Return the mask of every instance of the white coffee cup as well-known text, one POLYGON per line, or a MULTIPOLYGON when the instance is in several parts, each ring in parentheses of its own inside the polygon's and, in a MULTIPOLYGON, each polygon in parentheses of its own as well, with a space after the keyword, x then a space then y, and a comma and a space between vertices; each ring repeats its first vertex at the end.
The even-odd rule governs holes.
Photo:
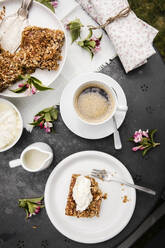
POLYGON ((48 144, 41 142, 37 142, 30 145, 23 150, 21 154, 20 159, 13 160, 9 162, 9 166, 12 168, 19 167, 17 166, 22 166, 26 171, 33 172, 38 172, 43 170, 47 168, 51 165, 53 158, 53 152, 51 148, 48 144))
POLYGON ((113 88, 102 82, 100 82, 96 80, 96 81, 83 82, 83 83, 75 88, 73 95, 72 104, 73 104, 73 108, 78 118, 84 123, 90 125, 100 125, 105 123, 106 122, 107 122, 115 115, 116 111, 124 111, 124 112, 128 110, 128 107, 126 106, 120 106, 118 103, 118 97, 116 92, 113 88), (89 122, 86 120, 81 117, 83 116, 80 116, 76 108, 75 103, 76 99, 81 91, 82 90, 89 87, 93 87, 93 85, 97 85, 95 86, 102 89, 108 93, 108 91, 113 98, 114 105, 113 103, 113 109, 107 117, 103 120, 102 120, 95 122, 89 122))

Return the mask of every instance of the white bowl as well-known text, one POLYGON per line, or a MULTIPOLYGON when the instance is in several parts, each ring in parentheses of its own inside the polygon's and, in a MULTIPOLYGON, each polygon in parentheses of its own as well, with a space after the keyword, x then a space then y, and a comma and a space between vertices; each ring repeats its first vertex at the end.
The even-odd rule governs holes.
POLYGON ((3 149, 0 149, 0 152, 2 152, 6 151, 10 149, 17 143, 20 138, 22 134, 23 128, 23 120, 21 115, 19 111, 14 104, 7 100, 2 98, 0 98, 0 102, 3 102, 13 107, 18 114, 21 124, 20 131, 17 138, 15 139, 13 143, 3 149))

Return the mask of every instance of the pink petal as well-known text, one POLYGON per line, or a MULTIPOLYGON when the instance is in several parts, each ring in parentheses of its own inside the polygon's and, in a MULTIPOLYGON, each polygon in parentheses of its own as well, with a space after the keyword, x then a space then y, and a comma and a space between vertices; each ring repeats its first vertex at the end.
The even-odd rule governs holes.
POLYGON ((144 131, 143 130, 142 135, 148 138, 149 137, 148 132, 148 130, 144 131))
POLYGON ((32 94, 34 94, 38 91, 37 90, 33 85, 31 89, 32 94))
POLYGON ((40 123, 39 125, 42 130, 43 126, 43 122, 44 121, 40 122, 40 123))
POLYGON ((132 150, 133 151, 135 152, 141 148, 141 146, 135 146, 137 147, 133 147, 132 150))
POLYGON ((55 1, 51 2, 51 3, 54 8, 58 7, 58 1, 55 1))
POLYGON ((22 83, 18 84, 18 88, 19 86, 20 88, 24 86, 24 85, 25 84, 22 83))
POLYGON ((50 128, 46 128, 46 130, 44 130, 48 133, 52 131, 51 130, 50 128))
POLYGON ((34 121, 36 121, 42 116, 35 116, 34 119, 34 121))

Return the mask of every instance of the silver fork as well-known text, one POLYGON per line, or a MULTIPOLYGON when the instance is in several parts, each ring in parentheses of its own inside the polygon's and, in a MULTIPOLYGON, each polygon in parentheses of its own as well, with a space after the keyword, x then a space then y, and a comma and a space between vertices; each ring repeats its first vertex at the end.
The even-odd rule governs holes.
POLYGON ((22 2, 21 6, 17 11, 17 12, 6 17, 4 17, 0 25, 0 43, 2 47, 3 48, 13 53, 17 50, 20 44, 21 40, 21 35, 24 28, 28 25, 28 21, 27 20, 28 16, 29 8, 33 0, 22 0, 22 2))
POLYGON ((156 192, 153 190, 148 188, 133 184, 129 183, 122 179, 118 178, 116 178, 109 173, 105 170, 103 170, 93 169, 91 173, 91 176, 95 177, 104 181, 113 182, 115 182, 126 185, 127 186, 134 188, 147 193, 152 195, 156 195, 156 192))

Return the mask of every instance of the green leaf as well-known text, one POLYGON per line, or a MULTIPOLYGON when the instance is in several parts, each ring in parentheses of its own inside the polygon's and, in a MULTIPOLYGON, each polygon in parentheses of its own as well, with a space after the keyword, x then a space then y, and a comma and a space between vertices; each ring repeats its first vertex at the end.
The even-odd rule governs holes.
POLYGON ((25 208, 27 204, 26 200, 19 199, 19 204, 18 202, 19 207, 25 208))
POLYGON ((40 85, 43 85, 41 81, 38 79, 32 76, 30 77, 33 82, 35 82, 40 85))
POLYGON ((98 38, 99 40, 100 42, 103 36, 103 34, 98 38))
POLYGON ((84 41, 78 41, 77 44, 82 47, 84 46, 84 41))
POLYGON ((54 119, 52 120, 57 120, 58 118, 58 110, 55 108, 54 108, 50 111, 51 117, 54 119))
POLYGON ((28 219, 29 215, 29 213, 27 209, 25 208, 26 215, 26 219, 28 219))
POLYGON ((38 126, 38 123, 36 122, 31 122, 33 123, 29 123, 29 125, 38 126))
POLYGON ((130 140, 128 141, 134 141, 134 138, 132 137, 128 139, 130 140))
POLYGON ((52 121, 51 116, 49 112, 45 113, 45 119, 47 122, 51 122, 52 121))
POLYGON ((24 75, 20 75, 18 76, 18 80, 26 80, 30 78, 30 74, 26 74, 24 77, 24 75))
POLYGON ((26 91, 27 89, 26 85, 22 86, 24 87, 20 87, 14 90, 9 90, 15 93, 22 93, 26 91))
POLYGON ((41 86, 40 84, 33 81, 33 84, 37 90, 42 91, 51 90, 55 90, 53 88, 47 87, 42 84, 41 86))
POLYGON ((51 3, 50 1, 46 0, 34 0, 44 5, 49 8, 52 12, 55 12, 54 8, 51 3))
POLYGON ((89 46, 93 48, 95 48, 96 44, 96 42, 92 40, 93 41, 88 41, 86 42, 87 46, 89 46))
POLYGON ((31 214, 33 214, 35 211, 36 207, 37 206, 32 203, 28 201, 27 200, 28 209, 31 214))
POLYGON ((157 131, 157 129, 154 129, 149 132, 149 136, 151 140, 152 143, 154 143, 154 135, 157 131))
POLYGON ((91 59, 93 59, 94 54, 90 48, 88 47, 84 47, 86 46, 82 47, 89 52, 91 56, 91 59))
POLYGON ((37 203, 43 200, 44 198, 42 195, 41 197, 35 198, 19 199, 19 201, 29 201, 33 203, 37 203))
MULTIPOLYGON (((43 109, 41 112, 38 113, 44 112, 45 113, 50 111, 54 108, 52 107, 50 107, 48 108, 43 109)), ((38 114, 37 113, 37 115, 38 115, 38 114)))
POLYGON ((90 39, 92 36, 93 32, 91 28, 89 29, 89 33, 85 40, 90 40, 90 39))
POLYGON ((81 22, 80 23, 80 19, 75 19, 75 20, 70 22, 69 25, 70 32, 72 40, 72 43, 80 37, 80 31, 82 26, 83 26, 81 22))
POLYGON ((142 153, 143 156, 145 156, 148 151, 152 148, 152 146, 148 146, 150 147, 145 148, 142 153))

